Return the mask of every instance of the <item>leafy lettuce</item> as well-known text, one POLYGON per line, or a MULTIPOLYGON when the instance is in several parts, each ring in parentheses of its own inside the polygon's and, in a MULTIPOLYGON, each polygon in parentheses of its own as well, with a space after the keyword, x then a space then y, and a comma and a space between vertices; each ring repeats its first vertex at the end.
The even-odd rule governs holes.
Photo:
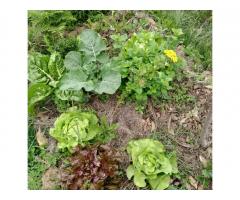
POLYGON ((146 187, 146 181, 149 183, 152 189, 165 189, 169 186, 171 179, 171 175, 172 175, 178 172, 176 158, 175 154, 166 154, 163 144, 158 141, 151 139, 140 139, 138 140, 134 140, 129 142, 127 148, 127 153, 131 156, 132 164, 128 166, 127 171, 127 175, 128 179, 134 178, 134 182, 136 186, 141 187, 146 187))
POLYGON ((58 142, 59 149, 63 149, 67 148, 70 152, 75 147, 79 145, 82 147, 84 147, 89 144, 97 142, 105 142, 109 140, 107 139, 112 139, 114 130, 114 126, 110 126, 106 127, 106 124, 101 124, 95 114, 88 112, 70 111, 60 115, 57 119, 54 124, 54 128, 50 128, 50 135, 55 138, 58 142))

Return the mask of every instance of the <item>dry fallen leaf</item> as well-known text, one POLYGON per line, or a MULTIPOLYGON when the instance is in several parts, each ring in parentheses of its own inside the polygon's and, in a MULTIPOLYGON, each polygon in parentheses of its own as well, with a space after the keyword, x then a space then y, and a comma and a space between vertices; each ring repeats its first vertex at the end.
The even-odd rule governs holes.
POLYGON ((198 115, 198 109, 196 106, 191 112, 192 116, 197 120, 199 121, 200 119, 198 115))
POLYGON ((37 115, 37 119, 38 117, 40 121, 44 122, 48 120, 49 118, 48 114, 50 113, 47 111, 43 111, 45 112, 39 112, 37 115))
POLYGON ((205 87, 212 90, 212 85, 206 85, 205 87))
POLYGON ((189 179, 189 183, 196 189, 198 188, 198 182, 191 176, 189 176, 188 179, 189 179))
POLYGON ((202 184, 201 183, 198 187, 198 190, 204 190, 204 188, 202 184))
POLYGON ((182 120, 181 118, 180 125, 183 125, 187 119, 188 118, 183 118, 182 120))
POLYGON ((59 184, 60 178, 60 170, 58 168, 54 167, 51 167, 43 174, 42 179, 42 189, 47 190, 52 190, 56 188, 59 184))
POLYGON ((152 120, 151 125, 151 132, 152 132, 156 130, 156 126, 154 122, 152 120))
POLYGON ((190 190, 194 189, 190 184, 186 183, 186 187, 189 191, 190 190))
POLYGON ((172 135, 174 135, 174 130, 171 126, 171 117, 170 115, 168 122, 168 133, 172 135))
POLYGON ((40 146, 44 146, 48 144, 48 140, 44 134, 41 130, 41 129, 39 126, 37 133, 36 134, 36 138, 39 145, 40 146))
POLYGON ((201 155, 200 154, 199 159, 205 169, 207 167, 207 163, 208 163, 207 159, 201 155))

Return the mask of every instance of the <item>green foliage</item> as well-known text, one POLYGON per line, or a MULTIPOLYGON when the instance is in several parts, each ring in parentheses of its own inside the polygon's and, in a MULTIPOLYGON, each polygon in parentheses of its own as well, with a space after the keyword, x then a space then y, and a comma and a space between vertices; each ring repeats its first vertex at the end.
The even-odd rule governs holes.
POLYGON ((42 53, 33 52, 29 54, 28 61, 28 78, 30 82, 30 84, 28 90, 28 111, 30 115, 34 115, 34 108, 35 104, 41 101, 46 99, 54 90, 57 86, 60 78, 61 78, 64 71, 63 65, 63 61, 59 53, 55 52, 51 54, 51 56, 40 54, 42 53))
POLYGON ((197 180, 202 184, 204 189, 209 189, 211 187, 212 179, 212 165, 210 161, 208 162, 206 167, 202 169, 201 173, 198 177, 197 180))
POLYGON ((211 69, 212 63, 212 11, 149 11, 149 14, 154 18, 158 25, 160 29, 167 34, 177 28, 181 28, 183 32, 182 39, 183 43, 185 47, 185 52, 193 58, 198 67, 198 71, 201 71, 205 69, 211 69))
POLYGON ((54 101, 57 105, 63 105, 70 101, 74 101, 82 103, 86 102, 88 100, 88 96, 81 90, 77 91, 73 91, 69 90, 67 91, 59 89, 59 82, 63 75, 65 71, 63 64, 63 60, 60 54, 54 51, 50 56, 46 55, 36 52, 31 52, 28 59, 28 78, 30 82, 28 93, 29 99, 29 113, 34 115, 34 105, 38 102, 43 101, 47 97, 52 94, 54 101))
POLYGON ((33 83, 35 84, 31 84, 28 89, 28 111, 30 115, 34 115, 34 108, 35 104, 43 100, 48 96, 50 95, 52 91, 51 87, 47 85, 44 83, 33 83))
MULTIPOLYGON (((176 47, 175 41, 168 38, 167 39, 163 37, 158 33, 154 32, 142 32, 137 34, 133 34, 131 38, 123 45, 122 49, 118 58, 119 65, 121 66, 123 81, 122 95, 120 96, 124 99, 128 99, 130 98, 137 103, 138 110, 142 110, 145 106, 147 102, 147 99, 149 96, 155 98, 163 98, 168 95, 168 91, 172 89, 171 84, 178 73, 179 68, 182 64, 181 58, 177 56, 174 50, 176 47)), ((116 39, 116 35, 114 38, 116 39)))
POLYGON ((73 156, 68 159, 67 162, 68 163, 67 167, 62 167, 63 170, 62 179, 63 184, 66 189, 104 189, 107 185, 111 184, 113 179, 116 184, 116 180, 118 175, 118 171, 119 157, 116 151, 109 146, 101 145, 101 146, 89 148, 75 152, 73 156))
POLYGON ((28 134, 28 188, 31 190, 38 190, 42 188, 42 179, 41 179, 43 174, 49 167, 53 166, 57 166, 59 161, 63 158, 67 156, 68 155, 61 152, 51 153, 47 152, 47 150, 41 147, 37 144, 37 141, 35 136, 36 132, 31 122, 32 121, 29 121, 28 134))
POLYGON ((29 47, 30 49, 39 51, 43 53, 51 52, 56 43, 61 39, 64 38, 64 34, 66 30, 69 30, 73 28, 77 21, 75 17, 74 18, 71 12, 72 11, 63 11, 59 10, 59 11, 55 10, 57 11, 29 11, 28 14, 28 19, 29 29, 28 33, 29 39, 29 47))
POLYGON ((176 157, 175 154, 166 154, 163 144, 156 140, 150 139, 140 139, 138 140, 134 140, 129 142, 127 147, 127 151, 131 158, 132 164, 128 166, 127 171, 127 175, 128 179, 134 178, 134 184, 139 187, 146 187, 146 181, 149 183, 152 189, 165 189, 169 186, 171 179, 171 175, 178 173, 176 157))
POLYGON ((58 40, 53 44, 49 44, 48 46, 48 50, 51 52, 55 52, 56 51, 60 53, 62 57, 65 57, 66 54, 71 51, 76 51, 78 48, 78 42, 77 38, 70 36, 66 37, 65 37, 58 40))
POLYGON ((78 91, 84 88, 87 92, 92 91, 96 92, 98 94, 106 93, 109 94, 113 94, 117 90, 121 83, 121 76, 114 65, 114 62, 112 62, 104 51, 107 47, 103 39, 95 32, 91 30, 85 30, 80 34, 79 39, 79 51, 72 51, 67 54, 64 61, 64 66, 68 71, 61 80, 60 85, 60 90, 69 90, 78 91))
POLYGON ((29 56, 28 61, 28 78, 31 83, 45 83, 53 87, 56 87, 60 78, 62 77, 64 71, 63 62, 63 61, 59 53, 55 52, 50 55, 51 56, 41 54, 41 53, 36 52, 32 52, 29 56))
POLYGON ((97 21, 101 20, 104 16, 110 13, 110 11, 104 10, 105 11, 97 10, 74 10, 72 11, 71 12, 74 17, 75 17, 78 22, 83 23, 89 21, 97 21))
POLYGON ((113 137, 114 127, 108 127, 105 122, 101 124, 95 114, 88 112, 70 111, 60 115, 57 119, 54 124, 54 128, 50 128, 50 135, 58 141, 58 145, 59 149, 63 149, 67 148, 71 152, 73 148, 79 145, 82 147, 93 143, 100 142, 100 143, 109 141, 113 137))

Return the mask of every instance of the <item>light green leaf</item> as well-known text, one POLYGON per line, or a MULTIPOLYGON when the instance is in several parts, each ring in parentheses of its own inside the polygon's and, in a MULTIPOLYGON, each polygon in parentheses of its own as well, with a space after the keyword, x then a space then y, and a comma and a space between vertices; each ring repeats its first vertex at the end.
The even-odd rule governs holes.
POLYGON ((49 73, 54 80, 58 80, 62 77, 63 71, 64 73, 63 61, 60 54, 56 52, 53 52, 50 57, 49 60, 48 65, 48 69, 49 73))
POLYGON ((56 52, 53 52, 50 57, 48 55, 44 55, 36 52, 29 54, 28 63, 28 72, 29 76, 28 78, 31 83, 47 83, 52 86, 56 88, 58 81, 62 76, 63 72, 64 72, 63 61, 60 54, 56 52))
POLYGON ((173 169, 172 170, 172 166, 168 158, 164 156, 163 158, 162 156, 161 163, 161 169, 158 171, 161 172, 168 174, 172 173, 173 169))
POLYGON ((42 100, 47 97, 47 96, 51 94, 51 87, 43 83, 34 83, 36 84, 31 84, 28 89, 28 104, 31 105, 32 105, 42 100))
POLYGON ((134 174, 134 170, 135 172, 133 165, 129 165, 126 171, 127 176, 129 180, 131 179, 134 174))
POLYGON ((177 153, 172 153, 174 154, 170 154, 170 156, 169 160, 171 164, 172 168, 172 173, 178 173, 177 161, 176 154, 177 153))
POLYGON ((86 102, 87 98, 87 97, 83 92, 82 90, 77 91, 71 90, 60 90, 58 87, 55 91, 55 94, 57 98, 62 100, 65 101, 73 101, 82 102, 80 103, 86 102))
POLYGON ((28 78, 31 83, 46 83, 49 79, 48 68, 49 56, 34 52, 35 53, 31 53, 28 58, 28 78))
POLYGON ((87 75, 81 70, 77 70, 75 71, 70 71, 63 76, 60 82, 60 90, 80 90, 84 87, 85 87, 87 79, 87 75))
POLYGON ((65 57, 64 63, 64 67, 69 70, 75 70, 80 69, 83 64, 83 57, 81 53, 80 52, 72 51, 68 53, 65 57))
POLYGON ((102 38, 94 31, 89 29, 82 31, 79 38, 80 38, 79 50, 86 53, 88 55, 92 56, 96 61, 97 55, 98 55, 104 50, 106 49, 106 45, 102 38))
POLYGON ((160 175, 155 179, 150 179, 149 182, 152 188, 157 190, 161 190, 165 189, 169 186, 170 182, 170 180, 171 180, 169 175, 160 175))
POLYGON ((52 91, 51 87, 47 85, 44 83, 34 83, 36 84, 31 84, 28 89, 28 111, 30 115, 33 115, 34 113, 34 105, 38 102, 42 101, 43 100, 48 96, 50 95, 52 91))
POLYGON ((181 28, 179 29, 172 28, 172 32, 173 32, 175 36, 180 36, 184 34, 181 28))
POLYGON ((134 184, 139 187, 145 187, 146 186, 146 182, 145 181, 146 177, 143 173, 136 171, 134 175, 134 184))

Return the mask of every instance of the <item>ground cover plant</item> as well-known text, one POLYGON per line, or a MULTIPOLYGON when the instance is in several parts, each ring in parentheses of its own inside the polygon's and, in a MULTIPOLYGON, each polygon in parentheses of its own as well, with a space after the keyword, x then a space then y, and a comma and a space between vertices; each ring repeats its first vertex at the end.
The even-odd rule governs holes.
POLYGON ((212 169, 211 123, 212 68, 211 47, 212 15, 210 11, 79 11, 54 11, 28 11, 28 154, 28 189, 43 189, 82 189, 159 190, 163 189, 172 190, 192 189, 199 190, 212 188, 212 169))

